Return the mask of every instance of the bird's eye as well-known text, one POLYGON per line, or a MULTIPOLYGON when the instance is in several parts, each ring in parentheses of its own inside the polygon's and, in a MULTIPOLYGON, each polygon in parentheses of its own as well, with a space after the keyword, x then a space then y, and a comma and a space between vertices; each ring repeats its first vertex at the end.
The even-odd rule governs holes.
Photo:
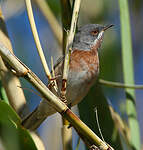
POLYGON ((95 31, 91 31, 91 35, 95 36, 98 35, 99 31, 97 30, 93 30, 95 31))

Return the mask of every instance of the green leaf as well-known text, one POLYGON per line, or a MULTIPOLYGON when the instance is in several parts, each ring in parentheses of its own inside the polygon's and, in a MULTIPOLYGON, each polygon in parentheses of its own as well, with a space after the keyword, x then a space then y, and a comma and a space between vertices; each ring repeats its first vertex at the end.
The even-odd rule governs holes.
POLYGON ((2 85, 2 82, 0 80, 0 96, 1 100, 2 100, 9 104, 9 102, 4 88, 2 85))
POLYGON ((15 112, 7 103, 0 101, 0 137, 3 143, 6 150, 37 150, 37 149, 34 142, 33 141, 28 131, 20 125, 21 121, 17 114, 15 112))
POLYGON ((19 117, 16 113, 11 107, 9 107, 11 106, 6 103, 2 101, 0 101, 0 123, 7 123, 12 121, 16 123, 16 124, 20 124, 21 121, 19 117))

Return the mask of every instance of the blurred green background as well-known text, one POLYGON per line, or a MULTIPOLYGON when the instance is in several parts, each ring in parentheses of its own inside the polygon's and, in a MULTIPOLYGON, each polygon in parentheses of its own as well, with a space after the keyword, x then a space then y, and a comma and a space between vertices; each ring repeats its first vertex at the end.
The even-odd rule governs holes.
MULTIPOLYGON (((78 22, 78 26, 91 23, 104 24, 102 25, 111 24, 115 25, 111 30, 107 31, 104 37, 104 41, 100 50, 100 78, 105 79, 111 81, 118 81, 123 82, 122 64, 121 57, 121 50, 120 27, 119 8, 118 1, 112 0, 82 0, 81 8, 78 22)), ((1 4, 7 27, 10 38, 12 42, 13 48, 16 56, 21 60, 34 72, 38 75, 43 82, 47 84, 47 79, 45 75, 38 55, 32 35, 26 11, 24 1, 22 0, 3 0, 1 4)), ((142 32, 143 20, 142 18, 143 14, 143 1, 139 0, 129 0, 129 5, 131 24, 132 37, 133 51, 134 65, 135 81, 136 84, 143 84, 143 68, 142 70, 143 63, 142 59, 143 55, 143 51, 142 50, 143 46, 142 42, 143 36, 142 32)), ((45 55, 50 67, 50 59, 52 55, 55 61, 62 55, 58 44, 51 30, 47 20, 45 18, 34 1, 32 1, 35 20, 40 38, 41 43, 44 50, 45 55)), ((60 135, 61 127, 61 121, 58 113, 48 118, 41 126, 38 131, 43 140, 45 144, 47 149, 58 150, 59 144, 61 145, 60 135), (55 145, 51 144, 54 139, 55 145)), ((119 89, 106 87, 102 86, 104 94, 108 101, 117 112, 126 120, 125 107, 125 94, 123 89, 119 89)), ((96 92, 95 88, 93 87, 91 92, 87 96, 85 101, 82 102, 79 107, 81 108, 80 113, 83 112, 86 122, 88 125, 94 128, 89 120, 91 119, 90 116, 94 117, 94 113, 90 115, 90 109, 94 109, 96 106, 93 105, 94 102, 90 102, 91 100, 94 101, 94 95, 96 92)), ((141 141, 143 141, 143 120, 142 116, 143 110, 142 108, 143 102, 142 98, 143 94, 142 90, 136 90, 136 100, 138 116, 141 132, 141 141)), ((35 108, 40 101, 40 97, 33 93, 27 90, 24 90, 31 112, 35 108)), ((55 15, 61 24, 61 15, 60 0, 46 0, 55 15)), ((21 79, 23 87, 29 88, 34 90, 34 88, 28 83, 25 80, 21 79)), ((77 142, 77 137, 74 131, 74 137, 75 137, 73 142, 75 146, 77 142)), ((82 142, 80 143, 80 149, 84 149, 82 142)), ((77 114, 77 107, 73 109, 77 114)), ((96 124, 95 119, 92 124, 96 124)), ((98 117, 104 117, 103 115, 98 117)), ((102 134, 104 135, 104 131, 102 134)))

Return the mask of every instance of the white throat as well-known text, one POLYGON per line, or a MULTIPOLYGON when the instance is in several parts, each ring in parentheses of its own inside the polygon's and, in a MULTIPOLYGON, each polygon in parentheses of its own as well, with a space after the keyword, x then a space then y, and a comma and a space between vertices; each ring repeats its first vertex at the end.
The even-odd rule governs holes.
POLYGON ((103 38, 104 31, 102 31, 97 35, 99 36, 95 39, 94 44, 95 46, 97 43, 98 42, 102 42, 103 38))

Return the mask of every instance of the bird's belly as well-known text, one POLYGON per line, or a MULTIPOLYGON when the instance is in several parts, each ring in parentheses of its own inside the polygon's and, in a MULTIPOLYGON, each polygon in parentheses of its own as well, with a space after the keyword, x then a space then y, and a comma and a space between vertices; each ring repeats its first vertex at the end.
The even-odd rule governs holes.
POLYGON ((97 71, 91 72, 88 71, 90 70, 82 70, 84 71, 76 72, 69 72, 67 86, 67 92, 66 97, 68 101, 68 103, 71 103, 73 107, 74 104, 75 105, 81 101, 86 95, 96 79, 96 78, 98 74, 98 72, 97 71))

